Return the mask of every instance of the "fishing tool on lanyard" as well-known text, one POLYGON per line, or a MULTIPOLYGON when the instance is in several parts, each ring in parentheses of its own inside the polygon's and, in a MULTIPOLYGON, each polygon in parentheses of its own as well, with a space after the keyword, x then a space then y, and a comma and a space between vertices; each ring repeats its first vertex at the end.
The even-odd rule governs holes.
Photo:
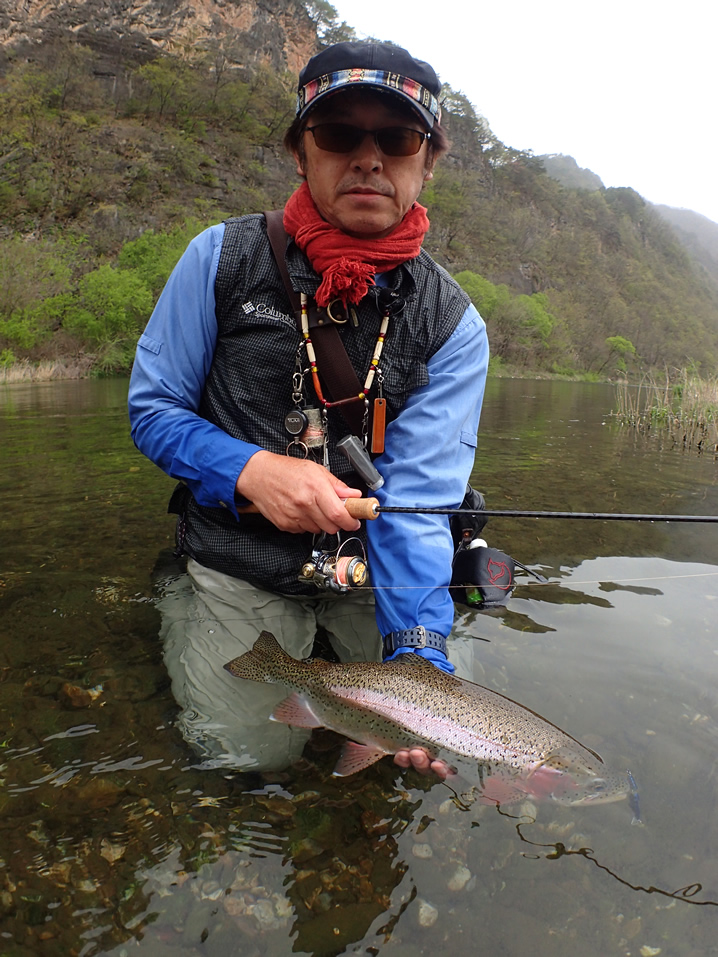
POLYGON ((326 411, 307 406, 304 391, 304 374, 302 366, 301 347, 297 353, 293 378, 292 400, 295 406, 284 417, 284 428, 291 439, 286 450, 287 455, 307 458, 312 450, 323 450, 323 464, 327 465, 327 453, 326 440, 327 434, 326 411))
MULTIPOLYGON (((363 385, 359 391, 334 401, 325 398, 319 377, 319 369, 316 354, 310 333, 307 295, 302 293, 300 297, 300 311, 301 331, 310 367, 315 394, 324 411, 336 407, 340 408, 352 403, 361 402, 364 407, 361 429, 364 447, 367 443, 368 433, 368 397, 378 372, 378 394, 374 404, 374 418, 372 430, 372 451, 376 453, 384 451, 385 412, 386 406, 382 390, 383 377, 379 368, 379 363, 390 320, 390 312, 388 305, 384 307, 379 331, 367 374, 363 385)), ((348 320, 335 317, 332 312, 333 303, 327 307, 327 314, 334 323, 343 323, 348 320)), ((344 348, 339 339, 339 348, 344 348)))
MULTIPOLYGON (((317 360, 309 330, 307 296, 301 294, 301 330, 310 366, 315 394, 321 406, 324 426, 322 440, 325 452, 324 464, 328 466, 326 416, 330 408, 357 402, 365 403, 362 424, 363 443, 353 434, 346 435, 336 446, 344 454, 354 470, 371 490, 375 491, 383 485, 383 479, 374 466, 366 450, 368 411, 368 396, 378 369, 378 364, 389 323, 389 311, 385 308, 367 376, 360 392, 333 402, 325 398, 321 385, 317 360)), ((317 541, 309 559, 301 566, 299 581, 312 583, 318 587, 341 593, 363 586, 368 582, 367 561, 362 542, 356 537, 343 542, 338 533, 336 550, 322 547, 326 537, 322 535, 317 541), (356 543, 361 551, 360 555, 343 555, 341 551, 352 543, 356 543)), ((306 416, 298 409, 288 415, 284 425, 294 415, 290 423, 297 431, 309 428, 306 416)), ((380 445, 383 451, 383 429, 384 421, 382 416, 378 429, 376 418, 372 432, 372 447, 380 445)), ((327 311, 333 321, 347 321, 334 319, 330 307, 327 311)))

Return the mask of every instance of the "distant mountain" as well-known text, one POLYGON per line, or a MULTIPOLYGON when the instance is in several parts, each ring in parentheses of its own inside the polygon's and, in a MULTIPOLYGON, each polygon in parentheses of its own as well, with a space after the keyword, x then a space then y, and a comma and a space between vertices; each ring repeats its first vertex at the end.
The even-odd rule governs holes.
MULTIPOLYGON (((718 224, 702 215, 691 210, 647 203, 672 227, 676 237, 697 263, 704 268, 713 282, 718 282, 718 224)), ((600 177, 589 169, 581 168, 573 157, 560 154, 548 154, 537 157, 549 177, 567 188, 595 191, 605 188, 600 177)))
POLYGON ((560 154, 547 154, 537 157, 550 177, 566 187, 594 191, 604 188, 604 185, 600 177, 589 169, 579 167, 575 159, 571 156, 560 154))
POLYGON ((670 223, 681 243, 718 283, 718 224, 704 216, 691 210, 663 205, 654 205, 655 209, 663 219, 670 223))

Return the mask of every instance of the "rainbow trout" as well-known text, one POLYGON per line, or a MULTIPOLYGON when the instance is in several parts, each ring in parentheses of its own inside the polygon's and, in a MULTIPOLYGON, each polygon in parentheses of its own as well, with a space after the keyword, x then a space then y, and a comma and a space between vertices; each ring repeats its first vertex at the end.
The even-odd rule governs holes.
POLYGON ((318 659, 299 661, 286 654, 272 634, 263 630, 252 649, 223 666, 236 677, 286 686, 292 693, 275 708, 272 719, 304 728, 326 727, 348 737, 333 774, 340 776, 351 775, 389 754, 405 748, 423 748, 433 758, 443 759, 471 781, 478 769, 480 799, 487 803, 511 803, 525 798, 548 799, 568 806, 622 800, 633 791, 627 775, 608 771, 600 756, 532 711, 498 693, 442 671, 416 654, 403 654, 396 662, 335 664, 318 659))

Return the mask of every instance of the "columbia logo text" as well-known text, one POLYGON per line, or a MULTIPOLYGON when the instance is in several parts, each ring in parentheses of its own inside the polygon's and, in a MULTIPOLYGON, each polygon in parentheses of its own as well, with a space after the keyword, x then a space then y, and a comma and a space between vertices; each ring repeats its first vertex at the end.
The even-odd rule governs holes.
POLYGON ((263 303, 255 304, 251 302, 247 302, 242 307, 243 311, 247 314, 253 313, 257 316, 282 322, 295 327, 295 321, 293 317, 281 312, 270 305, 263 303))

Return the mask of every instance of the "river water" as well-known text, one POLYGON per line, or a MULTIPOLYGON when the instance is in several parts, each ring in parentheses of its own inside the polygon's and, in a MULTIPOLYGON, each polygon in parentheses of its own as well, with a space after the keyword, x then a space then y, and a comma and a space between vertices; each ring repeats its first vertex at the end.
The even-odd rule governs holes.
MULTIPOLYGON (((16 385, 0 388, 0 669, 0 954, 10 957, 255 955, 426 954, 557 957, 623 955, 701 957, 718 953, 718 525, 492 518, 484 533, 490 542, 549 578, 544 586, 524 575, 505 610, 461 613, 461 630, 475 637, 474 679, 525 704, 602 754, 611 767, 631 770, 640 791, 643 826, 633 826, 627 802, 590 807, 531 806, 486 807, 384 761, 346 780, 330 777, 340 741, 330 733, 316 733, 295 769, 263 778, 199 769, 173 723, 176 711, 160 654, 154 579, 172 572, 173 523, 165 508, 173 483, 136 452, 128 439, 125 380, 16 385)), ((474 479, 491 508, 718 514, 718 468, 714 459, 674 448, 669 438, 646 439, 612 420, 613 388, 601 385, 492 379, 488 389, 474 479)))

